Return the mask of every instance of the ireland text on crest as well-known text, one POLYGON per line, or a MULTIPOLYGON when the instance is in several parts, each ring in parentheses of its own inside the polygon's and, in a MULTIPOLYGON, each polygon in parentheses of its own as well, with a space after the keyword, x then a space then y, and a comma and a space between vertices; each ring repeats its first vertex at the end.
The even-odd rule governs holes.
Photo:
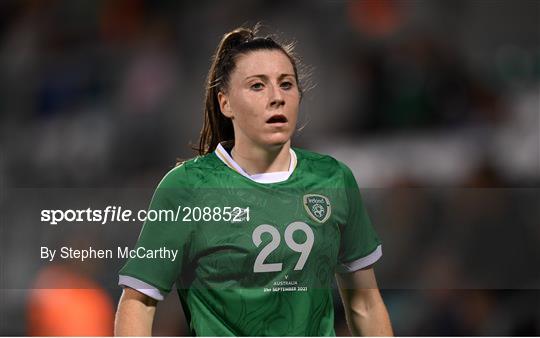
POLYGON ((303 198, 304 205, 305 209, 310 217, 314 220, 320 223, 324 223, 331 215, 331 207, 329 199, 325 196, 316 194, 306 194, 303 198))

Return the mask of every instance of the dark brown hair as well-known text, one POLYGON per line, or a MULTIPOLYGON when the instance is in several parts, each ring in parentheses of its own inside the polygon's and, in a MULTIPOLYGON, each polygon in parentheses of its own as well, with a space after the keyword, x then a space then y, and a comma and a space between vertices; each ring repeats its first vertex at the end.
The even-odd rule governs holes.
POLYGON ((199 155, 204 155, 213 151, 221 141, 225 141, 234 140, 234 134, 233 125, 231 119, 222 114, 218 99, 218 92, 226 92, 229 84, 230 77, 235 68, 238 56, 259 50, 280 50, 288 57, 292 64, 300 93, 302 95, 297 68, 297 59, 293 52, 293 44, 282 44, 275 41, 275 39, 269 36, 263 37, 258 37, 257 34, 260 27, 258 23, 253 29, 241 27, 225 34, 221 40, 212 59, 212 63, 206 81, 206 88, 203 126, 200 134, 198 150, 199 155))

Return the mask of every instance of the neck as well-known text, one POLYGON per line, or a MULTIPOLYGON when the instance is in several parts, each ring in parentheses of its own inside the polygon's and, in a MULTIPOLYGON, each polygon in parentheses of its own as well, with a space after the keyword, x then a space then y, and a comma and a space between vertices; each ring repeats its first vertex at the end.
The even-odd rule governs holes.
POLYGON ((289 169, 291 159, 290 156, 290 140, 288 142, 280 146, 265 148, 267 147, 247 146, 242 146, 242 143, 235 145, 231 151, 233 159, 247 173, 251 175, 255 174, 275 172, 288 171, 289 169))

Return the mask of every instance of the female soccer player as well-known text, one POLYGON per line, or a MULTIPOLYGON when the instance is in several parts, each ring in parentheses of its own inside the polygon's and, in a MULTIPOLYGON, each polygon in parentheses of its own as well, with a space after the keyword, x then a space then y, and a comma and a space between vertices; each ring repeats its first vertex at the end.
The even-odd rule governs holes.
POLYGON ((330 157, 291 147, 291 138, 294 132, 302 93, 295 59, 289 46, 284 46, 269 38, 255 37, 256 30, 240 28, 225 35, 218 46, 207 79, 205 118, 200 140, 200 156, 174 168, 161 181, 150 204, 150 210, 163 211, 177 217, 145 222, 136 247, 137 255, 129 259, 120 272, 120 283, 124 289, 118 308, 115 330, 117 335, 150 335, 156 303, 164 298, 175 282, 192 335, 209 336, 297 336, 320 336, 335 335, 331 280, 336 276, 351 332, 355 335, 393 335, 389 318, 375 281, 372 265, 381 255, 381 247, 364 208, 356 182, 350 170, 342 163, 330 157))

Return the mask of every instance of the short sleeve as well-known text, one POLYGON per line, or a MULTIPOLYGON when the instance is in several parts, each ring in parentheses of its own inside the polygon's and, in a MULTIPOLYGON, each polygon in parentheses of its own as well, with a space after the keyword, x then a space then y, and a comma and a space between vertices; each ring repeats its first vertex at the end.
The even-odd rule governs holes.
POLYGON ((185 169, 181 167, 177 167, 167 174, 162 180, 154 192, 147 214, 147 219, 144 223, 136 245, 132 250, 132 254, 119 272, 119 285, 131 287, 148 296, 157 300, 163 300, 165 295, 169 293, 174 283, 179 277, 190 236, 190 223, 182 222, 179 211, 189 200, 189 193, 186 183, 187 179, 185 169))
POLYGON ((337 271, 341 273, 352 272, 366 267, 376 262, 382 255, 382 250, 381 243, 371 223, 364 204, 356 181, 351 171, 347 166, 340 162, 340 166, 343 173, 344 189, 346 194, 348 211, 346 224, 342 226, 340 250, 339 253, 337 271))

